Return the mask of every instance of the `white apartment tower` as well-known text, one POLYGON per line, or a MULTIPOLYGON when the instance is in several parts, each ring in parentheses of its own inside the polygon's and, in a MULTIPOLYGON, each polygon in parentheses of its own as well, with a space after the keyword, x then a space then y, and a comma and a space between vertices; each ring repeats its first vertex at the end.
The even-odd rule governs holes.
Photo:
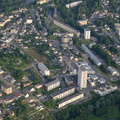
POLYGON ((91 32, 89 28, 85 28, 84 31, 84 38, 86 39, 90 39, 91 36, 91 32))
POLYGON ((87 71, 83 66, 79 66, 78 69, 78 83, 77 83, 79 88, 82 89, 87 87, 87 71))

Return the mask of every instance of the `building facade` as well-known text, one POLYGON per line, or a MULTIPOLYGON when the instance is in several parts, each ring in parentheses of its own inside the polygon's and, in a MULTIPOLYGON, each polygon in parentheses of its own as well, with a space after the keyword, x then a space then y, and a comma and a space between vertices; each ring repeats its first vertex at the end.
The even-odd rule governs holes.
POLYGON ((80 66, 78 68, 78 80, 77 84, 80 89, 86 88, 87 86, 87 71, 84 67, 80 66))
POLYGON ((82 93, 78 93, 76 94, 71 96, 57 103, 57 107, 60 108, 61 108, 67 105, 80 99, 84 97, 84 94, 82 93))
POLYGON ((61 99, 70 95, 74 93, 75 93, 75 87, 71 86, 66 88, 65 88, 58 91, 52 94, 51 93, 51 98, 55 100, 60 99, 61 99))
POLYGON ((52 90, 60 86, 60 80, 55 80, 46 84, 45 85, 45 90, 48 91, 52 90))
POLYGON ((86 39, 90 39, 91 37, 91 32, 89 28, 85 28, 84 31, 84 38, 86 39))
POLYGON ((7 85, 2 85, 1 88, 2 91, 7 94, 11 94, 13 91, 12 92, 12 87, 7 85))
POLYGON ((46 76, 49 76, 50 75, 50 71, 41 61, 39 64, 38 62, 38 67, 42 73, 46 76))
POLYGON ((71 27, 70 26, 60 22, 56 20, 54 20, 53 23, 57 26, 71 33, 72 33, 78 37, 80 36, 80 32, 77 30, 71 27))

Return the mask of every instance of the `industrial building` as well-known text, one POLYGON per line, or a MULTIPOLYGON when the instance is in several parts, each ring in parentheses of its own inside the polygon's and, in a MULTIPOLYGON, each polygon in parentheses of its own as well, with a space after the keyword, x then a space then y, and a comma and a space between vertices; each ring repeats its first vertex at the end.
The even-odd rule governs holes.
POLYGON ((75 94, 57 103, 57 107, 60 108, 61 108, 67 105, 80 99, 84 97, 84 94, 82 93, 78 93, 76 94, 75 94))
POLYGON ((89 28, 85 28, 84 31, 84 38, 86 39, 90 39, 91 37, 91 32, 89 28))
POLYGON ((77 84, 80 89, 86 88, 87 86, 87 71, 83 66, 79 66, 78 71, 78 80, 77 84))
POLYGON ((71 86, 66 88, 65 88, 58 91, 56 91, 56 92, 51 94, 51 98, 55 100, 60 99, 61 99, 70 95, 74 93, 75 93, 75 87, 71 86))
POLYGON ((52 90, 60 86, 60 80, 55 80, 50 82, 46 84, 45 85, 45 90, 48 91, 52 90))
POLYGON ((80 32, 79 31, 75 29, 70 26, 60 22, 61 21, 54 20, 53 23, 57 26, 71 33, 72 33, 78 37, 80 36, 80 32))
POLYGON ((7 85, 2 85, 1 87, 1 91, 2 91, 7 94, 10 94, 14 91, 12 91, 12 87, 7 85))
POLYGON ((75 7, 79 5, 79 4, 83 2, 81 1, 76 1, 74 2, 69 3, 71 4, 66 4, 66 7, 69 8, 75 7))
POLYGON ((110 66, 108 68, 109 72, 113 75, 111 76, 116 76, 114 75, 119 76, 119 74, 115 69, 110 66))
POLYGON ((39 64, 38 62, 38 67, 42 73, 43 75, 48 76, 50 75, 50 71, 41 61, 39 64))
POLYGON ((82 44, 81 46, 90 57, 95 63, 98 67, 99 65, 100 67, 101 63, 95 55, 88 49, 86 45, 82 44))

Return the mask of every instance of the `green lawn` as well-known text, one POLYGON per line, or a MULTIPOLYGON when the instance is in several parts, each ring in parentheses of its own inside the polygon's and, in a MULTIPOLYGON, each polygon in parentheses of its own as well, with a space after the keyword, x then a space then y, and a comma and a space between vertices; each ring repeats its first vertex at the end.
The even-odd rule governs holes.
POLYGON ((120 119, 120 113, 117 109, 116 107, 110 107, 107 114, 104 115, 100 117, 98 117, 94 115, 91 116, 90 120, 112 120, 110 119, 115 120, 120 119))

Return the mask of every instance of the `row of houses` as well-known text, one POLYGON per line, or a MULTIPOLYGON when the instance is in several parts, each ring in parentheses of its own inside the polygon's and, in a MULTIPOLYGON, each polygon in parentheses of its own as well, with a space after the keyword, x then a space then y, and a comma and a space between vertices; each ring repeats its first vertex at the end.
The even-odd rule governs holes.
POLYGON ((102 96, 104 96, 111 93, 112 92, 116 90, 117 90, 117 85, 106 85, 106 86, 94 89, 94 92, 102 96))

